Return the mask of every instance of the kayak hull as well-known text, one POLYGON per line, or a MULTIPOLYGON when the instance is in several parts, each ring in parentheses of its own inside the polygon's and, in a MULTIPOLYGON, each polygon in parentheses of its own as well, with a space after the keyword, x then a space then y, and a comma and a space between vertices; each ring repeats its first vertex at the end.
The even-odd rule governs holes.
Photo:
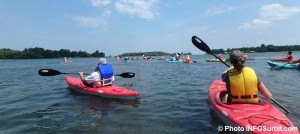
POLYGON ((191 60, 184 60, 181 62, 186 63, 191 63, 191 60))
POLYGON ((297 64, 289 64, 282 62, 277 62, 267 61, 267 64, 272 67, 276 67, 276 66, 281 68, 290 69, 299 69, 297 64))
MULTIPOLYGON (((272 105, 266 101, 260 98, 260 104, 233 104, 229 105, 221 103, 220 97, 226 90, 226 84, 219 80, 214 80, 210 87, 208 96, 212 115, 215 115, 222 123, 224 132, 226 126, 236 128, 241 128, 238 130, 245 130, 239 133, 253 133, 258 134, 263 132, 268 134, 270 133, 274 134, 275 133, 291 133, 299 134, 298 130, 288 131, 273 131, 277 128, 283 128, 280 130, 287 129, 294 129, 296 128, 293 124, 282 112, 272 105), (260 128, 273 129, 272 131, 261 131, 260 128)), ((230 131, 227 128, 226 132, 230 131)))
POLYGON ((287 62, 289 60, 282 58, 271 58, 268 60, 279 62, 287 62))
POLYGON ((78 92, 83 94, 94 95, 102 97, 110 98, 129 99, 138 99, 139 97, 139 92, 119 86, 115 85, 107 86, 98 88, 94 88, 88 87, 83 84, 79 78, 72 77, 70 76, 66 76, 66 81, 70 87, 69 89, 72 91, 78 92))

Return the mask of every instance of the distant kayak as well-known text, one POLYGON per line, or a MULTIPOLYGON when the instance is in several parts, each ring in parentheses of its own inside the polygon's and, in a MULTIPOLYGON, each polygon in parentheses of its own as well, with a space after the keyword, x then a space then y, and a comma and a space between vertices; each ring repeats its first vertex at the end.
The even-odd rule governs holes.
POLYGON ((283 62, 279 62, 267 61, 268 65, 270 65, 272 67, 277 67, 289 69, 299 69, 297 64, 288 64, 283 62))
POLYGON ((172 63, 178 63, 183 61, 181 60, 174 60, 166 59, 167 62, 172 63))
POLYGON ((288 60, 284 58, 270 58, 269 60, 273 61, 282 62, 287 62, 288 60))
POLYGON ((183 60, 185 61, 181 61, 184 63, 191 63, 191 60, 183 60))
POLYGON ((73 91, 85 94, 93 95, 98 96, 109 98, 129 99, 135 99, 139 98, 139 92, 119 86, 116 85, 108 86, 97 88, 88 87, 83 84, 79 78, 72 77, 70 76, 66 76, 66 81, 70 87, 70 90, 73 91))
MULTIPOLYGON (((218 59, 206 59, 206 62, 222 62, 218 59)), ((229 62, 229 59, 223 59, 224 62, 229 62)))
POLYGON ((70 60, 66 60, 68 61, 63 61, 60 63, 69 63, 73 61, 70 60))
MULTIPOLYGON (((284 131, 284 129, 290 129, 295 127, 289 118, 269 102, 261 98, 259 104, 232 104, 228 105, 221 102, 220 97, 225 93, 226 89, 226 84, 219 80, 214 80, 211 85, 209 91, 208 97, 210 105, 211 115, 215 118, 220 120, 223 124, 218 124, 223 126, 223 125, 234 128, 244 128, 243 132, 250 131, 246 133, 262 134, 261 133, 267 134, 274 133, 283 134, 287 133, 292 134, 299 134, 298 130, 290 131, 284 131), (256 128, 264 128, 268 129, 273 128, 282 128, 281 131, 277 129, 268 131, 263 131, 259 129, 253 129, 256 128), (253 128, 252 130, 249 128, 253 128)), ((220 130, 220 126, 218 126, 218 130, 222 131, 223 129, 220 130)), ((228 128, 226 132, 229 132, 228 128)))
POLYGON ((129 60, 124 60, 125 63, 129 63, 131 61, 129 60))

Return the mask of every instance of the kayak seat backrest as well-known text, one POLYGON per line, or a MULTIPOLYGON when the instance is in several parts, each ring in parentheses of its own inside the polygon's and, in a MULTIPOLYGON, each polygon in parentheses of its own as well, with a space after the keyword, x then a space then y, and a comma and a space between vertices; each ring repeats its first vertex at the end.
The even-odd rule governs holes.
POLYGON ((267 105, 265 101, 260 99, 260 103, 256 104, 224 104, 221 100, 222 97, 226 94, 226 90, 222 90, 224 91, 219 91, 216 95, 214 99, 215 99, 215 100, 221 107, 225 107, 233 110, 264 110, 268 108, 270 106, 268 105, 267 105))

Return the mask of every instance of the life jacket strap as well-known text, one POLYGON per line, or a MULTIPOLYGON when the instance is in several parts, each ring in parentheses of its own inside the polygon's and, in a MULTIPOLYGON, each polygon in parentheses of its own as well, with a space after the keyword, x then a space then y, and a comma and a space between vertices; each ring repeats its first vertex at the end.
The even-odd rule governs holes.
POLYGON ((105 86, 112 85, 112 76, 111 78, 103 79, 101 81, 101 86, 105 86), (109 80, 111 81, 107 83, 104 82, 108 80, 109 80))
MULTIPOLYGON (((243 99, 258 98, 257 94, 253 95, 244 95, 240 96, 240 98, 243 99)), ((233 99, 239 99, 239 97, 239 96, 232 96, 233 99)))

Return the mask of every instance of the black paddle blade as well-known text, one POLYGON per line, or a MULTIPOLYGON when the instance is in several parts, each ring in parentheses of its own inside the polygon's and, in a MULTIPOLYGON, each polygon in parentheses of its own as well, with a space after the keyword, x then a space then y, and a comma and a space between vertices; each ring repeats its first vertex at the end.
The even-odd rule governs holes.
POLYGON ((39 75, 44 76, 53 76, 57 75, 62 74, 62 73, 56 70, 50 69, 40 69, 38 72, 39 75))
POLYGON ((117 74, 117 76, 120 76, 124 78, 133 78, 135 75, 135 73, 129 72, 125 72, 121 74, 117 74))
POLYGON ((199 38, 197 36, 193 36, 192 39, 192 43, 199 49, 209 54, 211 54, 211 50, 207 44, 199 38))

